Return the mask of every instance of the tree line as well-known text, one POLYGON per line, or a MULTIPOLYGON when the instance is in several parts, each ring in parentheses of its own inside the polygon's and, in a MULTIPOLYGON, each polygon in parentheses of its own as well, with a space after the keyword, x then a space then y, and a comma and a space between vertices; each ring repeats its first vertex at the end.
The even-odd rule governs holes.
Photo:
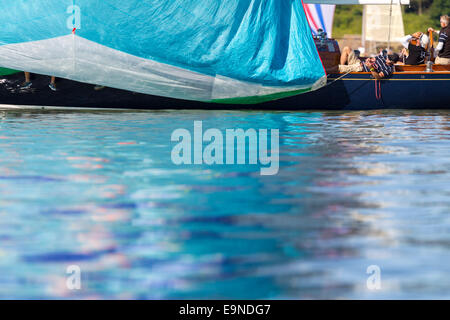
POLYGON ((432 19, 439 19, 440 16, 446 14, 450 15, 450 0, 410 0, 410 6, 405 6, 405 12, 410 13, 415 13, 420 16, 427 12, 432 19))

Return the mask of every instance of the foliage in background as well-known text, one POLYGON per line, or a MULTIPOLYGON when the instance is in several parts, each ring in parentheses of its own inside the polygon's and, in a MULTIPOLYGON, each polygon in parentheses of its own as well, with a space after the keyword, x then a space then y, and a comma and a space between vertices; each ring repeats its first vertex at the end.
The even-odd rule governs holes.
POLYGON ((448 0, 434 0, 431 5, 430 8, 429 13, 432 18, 438 20, 441 15, 446 15, 444 14, 450 15, 450 1, 448 0))
POLYGON ((427 9, 432 5, 433 1, 434 0, 410 0, 410 5, 408 6, 403 6, 405 12, 408 13, 413 13, 421 15, 427 9))
MULTIPOLYGON (((439 20, 439 16, 446 14, 450 15, 450 0, 411 0, 411 6, 402 6, 404 14, 403 17, 404 19, 405 33, 410 34, 419 31, 426 32, 428 27, 432 27, 436 29, 440 29, 439 20)), ((345 34, 361 35, 362 29, 362 16, 363 6, 359 5, 337 5, 334 18, 333 31, 333 37, 338 38, 342 38, 345 34)))
POLYGON ((333 38, 342 38, 346 34, 356 34, 360 35, 362 30, 362 16, 363 6, 359 5, 337 5, 336 7, 333 25, 333 38))
POLYGON ((438 26, 440 30, 439 24, 439 20, 432 19, 429 14, 425 13, 421 16, 419 16, 415 13, 409 12, 405 12, 403 15, 404 26, 405 30, 405 34, 411 34, 415 32, 420 31, 426 33, 429 27, 438 28, 438 26))

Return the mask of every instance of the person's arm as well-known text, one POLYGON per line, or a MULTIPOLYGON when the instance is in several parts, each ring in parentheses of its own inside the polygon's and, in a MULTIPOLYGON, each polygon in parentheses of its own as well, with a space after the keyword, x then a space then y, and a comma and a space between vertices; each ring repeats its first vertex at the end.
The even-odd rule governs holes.
POLYGON ((379 80, 383 78, 384 78, 384 76, 383 72, 378 73, 373 67, 370 70, 370 71, 372 75, 375 79, 379 80))
POLYGON ((400 38, 400 42, 403 46, 404 48, 408 49, 409 43, 412 38, 412 36, 411 35, 407 35, 407 36, 400 38))
POLYGON ((435 49, 435 54, 437 55, 440 50, 442 50, 444 45, 447 40, 448 42, 448 36, 445 32, 441 32, 439 38, 437 47, 435 49))
POLYGON ((365 64, 369 71, 375 79, 379 80, 383 78, 384 76, 383 72, 377 72, 374 66, 374 60, 373 60, 369 58, 369 59, 366 60, 365 64))
POLYGON ((442 50, 444 43, 445 42, 439 42, 435 49, 434 48, 435 54, 436 56, 440 50, 442 50))
POLYGON ((432 28, 428 28, 428 32, 435 32, 433 33, 439 34, 440 31, 438 30, 436 30, 432 28))

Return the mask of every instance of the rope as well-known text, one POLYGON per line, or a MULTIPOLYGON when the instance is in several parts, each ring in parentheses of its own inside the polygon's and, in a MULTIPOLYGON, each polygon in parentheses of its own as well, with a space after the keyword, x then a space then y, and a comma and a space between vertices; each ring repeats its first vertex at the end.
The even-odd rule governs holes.
POLYGON ((381 92, 381 81, 379 80, 375 80, 375 95, 377 100, 381 100, 382 97, 381 92))
MULTIPOLYGON (((375 78, 374 84, 375 82, 375 95, 377 100, 381 100, 382 98, 381 85, 381 81, 376 79, 375 78)), ((324 88, 343 78, 350 73, 354 71, 351 71, 353 70, 349 71, 339 77, 328 83, 322 88, 324 88)), ((327 77, 329 76, 328 74, 327 77)))
MULTIPOLYGON (((353 72, 352 70, 347 72, 346 73, 330 82, 331 83, 327 83, 324 87, 328 86, 341 79, 350 73, 353 72)), ((327 77, 329 76, 328 74, 327 77)))

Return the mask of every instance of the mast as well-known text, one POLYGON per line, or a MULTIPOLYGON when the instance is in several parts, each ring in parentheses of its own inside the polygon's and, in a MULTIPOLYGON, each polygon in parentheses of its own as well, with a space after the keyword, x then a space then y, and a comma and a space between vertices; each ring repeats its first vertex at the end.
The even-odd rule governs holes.
POLYGON ((387 48, 389 52, 390 49, 391 37, 392 21, 392 12, 393 0, 391 0, 390 9, 389 17, 389 21, 388 38, 388 44, 387 48))
POLYGON ((363 47, 365 52, 367 52, 366 45, 366 11, 366 5, 363 5, 363 10, 362 27, 362 47, 363 47))

